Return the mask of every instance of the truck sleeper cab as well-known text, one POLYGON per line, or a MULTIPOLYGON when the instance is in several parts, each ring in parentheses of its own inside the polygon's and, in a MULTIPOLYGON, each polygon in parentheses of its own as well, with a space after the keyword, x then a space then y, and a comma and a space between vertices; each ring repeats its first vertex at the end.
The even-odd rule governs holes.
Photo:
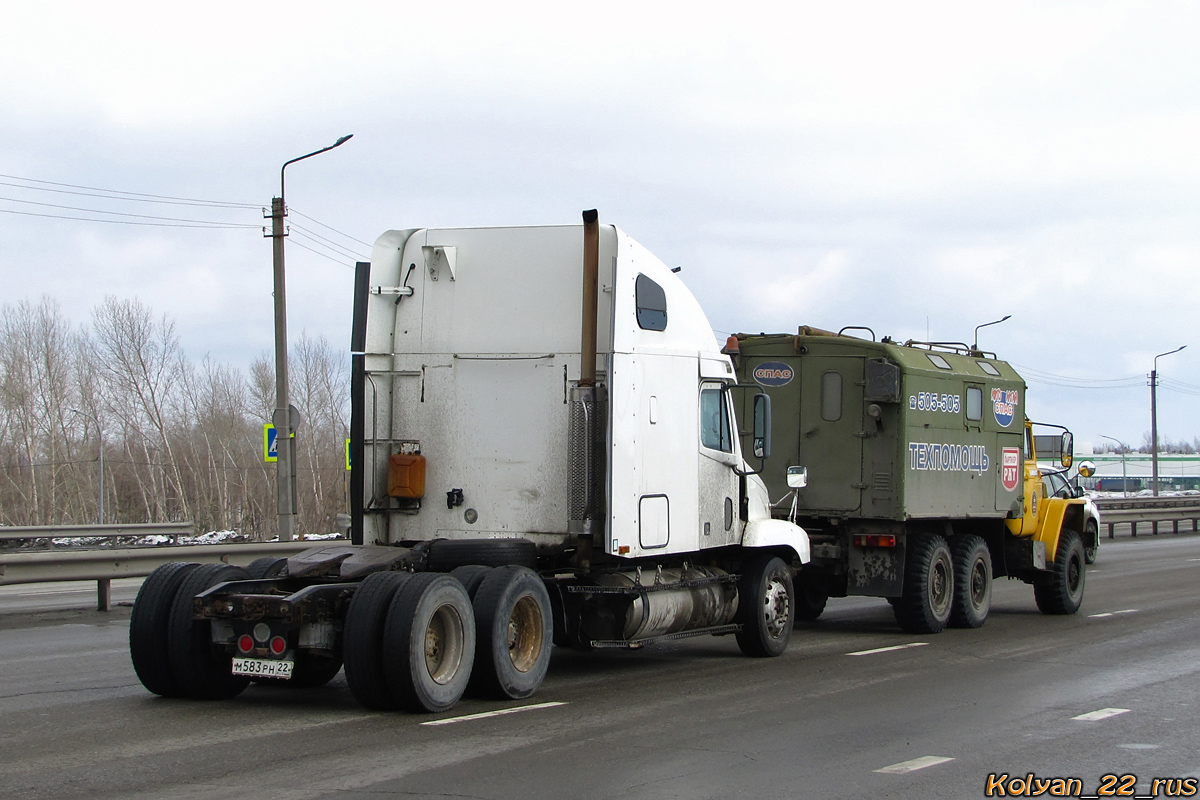
POLYGON ((748 393, 748 433, 763 458, 770 420, 764 393, 737 388, 732 362, 720 350, 705 315, 678 276, 623 232, 586 211, 581 226, 403 230, 384 233, 356 275, 352 366, 351 481, 352 544, 329 545, 255 566, 251 573, 181 564, 159 575, 135 604, 139 632, 134 664, 151 692, 217 698, 239 693, 250 679, 317 683, 342 662, 351 692, 367 708, 436 711, 451 707, 465 691, 504 699, 530 696, 543 682, 552 643, 581 647, 638 647, 677 636, 734 634, 742 651, 753 656, 777 656, 787 647, 795 611, 793 576, 809 559, 808 538, 798 525, 772 516, 765 485, 745 459, 734 396, 748 393), (165 657, 169 668, 156 672, 147 653, 165 657))

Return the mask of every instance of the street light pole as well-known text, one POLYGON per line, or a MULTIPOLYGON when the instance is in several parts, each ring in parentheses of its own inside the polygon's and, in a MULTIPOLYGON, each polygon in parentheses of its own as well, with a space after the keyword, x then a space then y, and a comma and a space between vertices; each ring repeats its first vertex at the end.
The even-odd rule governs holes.
POLYGON ((972 347, 973 352, 978 352, 978 333, 981 328, 999 324, 1011 318, 1011 315, 1005 315, 1004 317, 998 320, 983 324, 975 327, 974 340, 972 347))
POLYGON ((299 413, 290 405, 286 314, 284 240, 286 233, 283 220, 287 213, 285 201, 285 170, 289 165, 336 148, 350 139, 352 134, 341 137, 332 145, 285 162, 280 170, 280 195, 272 199, 271 208, 273 251, 274 316, 276 375, 276 406, 272 420, 276 431, 277 463, 277 504, 279 541, 291 541, 294 534, 297 501, 296 478, 296 446, 294 433, 299 424, 299 413))
POLYGON ((69 409, 72 413, 92 419, 96 424, 98 443, 98 524, 103 526, 105 517, 104 498, 104 469, 103 446, 103 437, 102 428, 98 417, 90 413, 86 413, 73 408, 69 409))
POLYGON ((1123 482, 1123 497, 1127 497, 1127 475, 1125 449, 1125 445, 1115 438, 1100 434, 1101 438, 1105 438, 1118 444, 1121 449, 1123 482))
POLYGON ((1157 373, 1157 359, 1164 356, 1173 354, 1185 349, 1186 345, 1173 350, 1154 356, 1153 368, 1150 375, 1152 427, 1152 493, 1156 498, 1159 494, 1158 457, 1158 444, 1156 414, 1156 389, 1158 380, 1157 373))

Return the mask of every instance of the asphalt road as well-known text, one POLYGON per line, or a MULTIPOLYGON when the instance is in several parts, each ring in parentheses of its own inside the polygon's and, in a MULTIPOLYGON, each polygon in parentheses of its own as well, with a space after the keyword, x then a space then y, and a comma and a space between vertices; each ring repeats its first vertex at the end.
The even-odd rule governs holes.
MULTIPOLYGON (((1200 777, 1200 536, 1182 535, 1105 541, 1097 564, 1089 569, 1084 607, 1075 617, 1046 617, 1037 612, 1029 586, 1008 580, 997 583, 991 617, 983 628, 916 638, 899 632, 883 600, 835 599, 819 621, 798 626, 788 652, 776 660, 742 658, 732 637, 690 640, 642 652, 556 653, 545 686, 532 700, 508 703, 468 700, 440 717, 371 713, 355 705, 341 676, 320 690, 252 687, 235 701, 212 703, 156 699, 137 683, 126 650, 128 606, 104 614, 86 609, 95 585, 80 587, 75 609, 62 596, 23 601, 11 590, 0 595, 0 796, 7 798, 325 798, 358 797, 583 798, 983 798, 990 774, 1007 775, 1006 792, 1025 776, 1079 778, 1085 793, 1094 793, 1108 773, 1112 788, 1149 793, 1154 779, 1200 777), (471 718, 500 710, 516 713, 471 718)), ((128 599, 132 587, 114 587, 114 600, 128 599)))

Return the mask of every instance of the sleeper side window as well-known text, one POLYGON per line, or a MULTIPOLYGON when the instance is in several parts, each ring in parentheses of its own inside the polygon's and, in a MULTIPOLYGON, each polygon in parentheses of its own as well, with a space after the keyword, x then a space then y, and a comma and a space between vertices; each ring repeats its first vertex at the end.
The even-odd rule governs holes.
POLYGON ((636 280, 635 290, 636 317, 639 326, 644 330, 663 331, 667 328, 667 309, 665 293, 661 286, 643 274, 639 274, 636 280))

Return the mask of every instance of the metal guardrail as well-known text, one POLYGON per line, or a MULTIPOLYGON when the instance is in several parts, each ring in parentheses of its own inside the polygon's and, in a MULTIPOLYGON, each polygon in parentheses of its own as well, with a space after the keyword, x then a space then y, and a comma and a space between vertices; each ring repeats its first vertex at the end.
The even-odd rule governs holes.
MULTIPOLYGON (((111 579, 147 576, 160 565, 174 561, 216 560, 243 566, 260 557, 273 555, 283 557, 314 547, 343 540, 180 545, 176 544, 127 547, 52 549, 29 551, 0 551, 0 585, 64 581, 97 581, 97 608, 105 612, 111 608, 111 579)), ((193 523, 141 525, 14 527, 0 528, 0 539, 65 538, 114 538, 156 535, 178 536, 190 534, 194 529, 193 523)))
POLYGON ((93 525, 30 526, 14 526, 0 527, 0 541, 18 540, 37 538, 108 538, 135 537, 159 535, 168 536, 175 540, 180 536, 192 535, 196 529, 193 522, 175 523, 125 524, 93 525))
POLYGON ((1108 538, 1115 538, 1115 525, 1124 524, 1130 525, 1132 537, 1136 537, 1139 524, 1150 523, 1153 535, 1158 535, 1160 523, 1171 522, 1173 533, 1180 533, 1180 522, 1191 521, 1191 531, 1200 530, 1200 497, 1194 496, 1176 497, 1106 498, 1095 501, 1100 513, 1101 523, 1108 525, 1108 538))

